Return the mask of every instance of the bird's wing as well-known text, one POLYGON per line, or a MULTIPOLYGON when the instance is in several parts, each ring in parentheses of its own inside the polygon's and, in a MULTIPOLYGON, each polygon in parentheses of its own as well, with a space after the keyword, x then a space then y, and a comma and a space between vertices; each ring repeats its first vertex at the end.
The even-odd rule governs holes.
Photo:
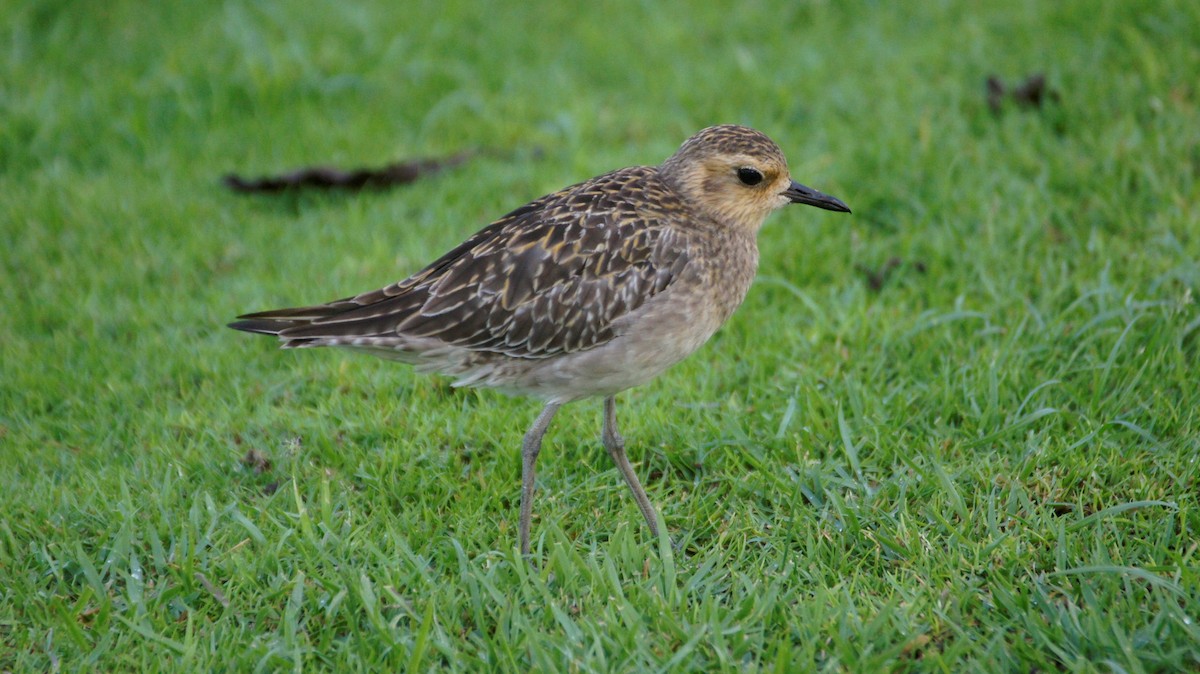
POLYGON ((671 285, 688 262, 687 248, 676 229, 666 226, 665 218, 682 207, 673 191, 658 180, 654 168, 636 167, 607 174, 536 200, 489 225, 415 275, 385 288, 324 305, 248 315, 244 319, 291 322, 276 331, 281 338, 300 341, 363 337, 426 337, 464 348, 534 359, 593 348, 616 337, 613 323, 671 285))

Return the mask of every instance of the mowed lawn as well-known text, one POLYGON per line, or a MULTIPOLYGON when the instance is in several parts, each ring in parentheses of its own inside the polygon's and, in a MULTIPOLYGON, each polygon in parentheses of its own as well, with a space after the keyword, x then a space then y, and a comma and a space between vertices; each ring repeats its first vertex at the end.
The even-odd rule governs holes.
POLYGON ((1013 0, 970 2, 589 3, 335 2, 79 3, 12 0, 0 11, 0 671, 984 671, 1161 672, 1200 669, 1200 3, 1013 0), (617 167, 660 162, 698 128, 727 121, 757 127, 781 143, 796 179, 846 200, 853 216, 797 207, 778 212, 762 231, 760 275, 743 307, 706 347, 651 385, 620 395, 620 416, 632 459, 674 540, 653 540, 599 441, 601 404, 591 400, 564 408, 540 456, 532 566, 516 554, 520 439, 540 404, 464 389, 387 362, 335 351, 277 352, 274 342, 224 328, 238 313, 332 299, 400 280, 496 217, 544 193, 617 167), (349 168, 478 150, 468 163, 395 190, 239 196, 221 185, 223 174, 265 175, 317 164, 349 168), (1044 73, 1042 105, 1007 99, 993 112, 984 82, 992 74, 1010 86, 1044 73))

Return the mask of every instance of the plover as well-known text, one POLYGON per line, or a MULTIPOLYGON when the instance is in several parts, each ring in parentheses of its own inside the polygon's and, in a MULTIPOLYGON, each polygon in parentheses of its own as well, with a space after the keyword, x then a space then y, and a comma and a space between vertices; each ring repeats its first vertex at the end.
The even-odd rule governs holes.
POLYGON ((604 397, 601 441, 625 480, 653 535, 658 536, 657 515, 629 462, 617 425, 615 395, 652 379, 702 346, 744 300, 759 263, 756 235, 769 213, 793 202, 849 213, 844 202, 793 181, 781 149, 764 134, 744 126, 720 125, 698 131, 660 166, 637 166, 613 171, 539 198, 503 216, 409 278, 377 290, 318 305, 245 314, 229 326, 239 330, 278 336, 284 348, 347 347, 412 364, 420 371, 449 375, 457 386, 480 386, 540 399, 545 405, 523 438, 519 532, 521 553, 528 555, 536 460, 547 428, 561 405, 588 397, 604 397))

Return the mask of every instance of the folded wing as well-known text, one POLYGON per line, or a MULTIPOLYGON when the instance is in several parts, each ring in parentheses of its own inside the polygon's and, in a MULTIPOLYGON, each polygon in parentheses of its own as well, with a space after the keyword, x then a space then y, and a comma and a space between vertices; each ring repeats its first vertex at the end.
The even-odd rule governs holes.
POLYGON ((670 286, 688 263, 687 247, 670 238, 680 236, 662 225, 663 213, 681 207, 673 193, 657 181, 652 168, 636 167, 607 174, 534 201, 493 223, 413 276, 382 289, 322 305, 248 314, 231 326, 244 330, 278 335, 289 346, 349 344, 367 337, 377 346, 394 339, 398 348, 418 337, 476 351, 492 352, 518 358, 536 359, 593 348, 614 339, 616 321, 670 286), (654 204, 651 208, 631 209, 630 203, 654 204), (630 190, 651 192, 632 199, 630 190))

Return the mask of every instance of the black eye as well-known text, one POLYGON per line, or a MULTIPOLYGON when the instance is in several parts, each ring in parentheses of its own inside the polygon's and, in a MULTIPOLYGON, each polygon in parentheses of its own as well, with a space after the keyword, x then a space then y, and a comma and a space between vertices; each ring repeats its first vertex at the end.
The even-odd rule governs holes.
POLYGON ((764 178, 763 174, 756 169, 749 167, 742 167, 737 170, 738 179, 745 185, 751 186, 759 184, 764 178))

